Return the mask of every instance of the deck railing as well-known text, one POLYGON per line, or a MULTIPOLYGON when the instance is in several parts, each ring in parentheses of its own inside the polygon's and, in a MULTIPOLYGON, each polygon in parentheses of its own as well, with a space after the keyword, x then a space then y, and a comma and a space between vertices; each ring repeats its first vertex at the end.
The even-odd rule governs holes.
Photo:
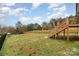
POLYGON ((50 37, 60 32, 66 28, 68 27, 68 20, 62 20, 57 26, 50 31, 50 36, 49 34, 50 37))
POLYGON ((67 17, 69 18, 65 18, 57 23, 59 24, 57 25, 60 25, 64 23, 69 25, 70 24, 78 24, 79 22, 78 21, 79 19, 76 17, 67 17))
POLYGON ((50 32, 49 38, 50 37, 51 37, 55 35, 56 35, 62 31, 66 29, 69 30, 66 28, 74 26, 76 27, 78 25, 79 26, 78 22, 79 23, 78 21, 77 23, 78 19, 75 17, 67 17, 69 18, 64 18, 64 19, 57 22, 57 26, 54 27, 56 28, 53 28, 50 32))

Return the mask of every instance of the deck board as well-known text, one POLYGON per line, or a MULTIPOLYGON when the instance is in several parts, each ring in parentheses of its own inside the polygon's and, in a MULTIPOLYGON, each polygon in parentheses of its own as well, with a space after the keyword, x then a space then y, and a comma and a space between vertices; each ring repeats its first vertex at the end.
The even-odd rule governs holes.
POLYGON ((69 27, 79 27, 79 24, 70 24, 69 27))

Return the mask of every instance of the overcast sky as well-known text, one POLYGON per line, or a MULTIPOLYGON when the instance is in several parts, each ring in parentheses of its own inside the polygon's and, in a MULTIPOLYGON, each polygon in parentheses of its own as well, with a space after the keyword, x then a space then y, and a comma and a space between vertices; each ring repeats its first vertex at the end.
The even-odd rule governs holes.
POLYGON ((13 25, 15 25, 17 21, 21 21, 23 24, 36 23, 40 24, 45 21, 47 21, 47 22, 52 18, 57 18, 62 17, 62 18, 66 17, 70 15, 75 15, 75 9, 76 11, 75 3, 66 4, 62 3, 58 4, 50 3, 51 4, 47 3, 16 3, 18 4, 14 3, 10 4, 12 3, 7 3, 3 4, 5 3, 0 3, 0 24, 9 25, 15 26, 13 25))

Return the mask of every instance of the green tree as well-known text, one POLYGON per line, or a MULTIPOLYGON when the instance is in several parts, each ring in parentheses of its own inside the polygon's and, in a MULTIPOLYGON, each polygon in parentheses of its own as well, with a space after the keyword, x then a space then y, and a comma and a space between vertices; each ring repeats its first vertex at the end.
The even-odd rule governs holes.
POLYGON ((42 25, 42 29, 44 30, 48 30, 49 26, 48 28, 48 23, 47 22, 43 22, 42 25))
POLYGON ((40 25, 37 23, 35 23, 34 26, 34 30, 41 30, 42 29, 40 25))
POLYGON ((49 23, 50 23, 51 28, 54 28, 56 25, 56 19, 51 19, 49 23))
POLYGON ((27 25, 27 29, 28 31, 37 30, 41 30, 42 29, 40 25, 38 23, 32 24, 33 23, 27 25))
POLYGON ((23 27, 23 25, 19 20, 16 24, 16 33, 21 34, 25 33, 24 32, 23 27))
POLYGON ((27 30, 30 31, 32 31, 34 28, 34 24, 28 24, 27 26, 27 30))

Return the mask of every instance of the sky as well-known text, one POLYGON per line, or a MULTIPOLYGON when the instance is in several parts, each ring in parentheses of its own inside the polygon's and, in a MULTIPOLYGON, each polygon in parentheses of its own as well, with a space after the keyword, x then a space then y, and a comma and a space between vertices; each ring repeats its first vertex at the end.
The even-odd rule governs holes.
POLYGON ((27 25, 28 24, 33 23, 37 23, 41 25, 44 21, 47 22, 49 22, 51 18, 58 18, 63 17, 61 18, 67 17, 71 15, 75 15, 76 11, 75 12, 76 8, 75 3, 0 3, 0 24, 8 26, 15 26, 16 22, 19 21, 23 24, 27 25))

